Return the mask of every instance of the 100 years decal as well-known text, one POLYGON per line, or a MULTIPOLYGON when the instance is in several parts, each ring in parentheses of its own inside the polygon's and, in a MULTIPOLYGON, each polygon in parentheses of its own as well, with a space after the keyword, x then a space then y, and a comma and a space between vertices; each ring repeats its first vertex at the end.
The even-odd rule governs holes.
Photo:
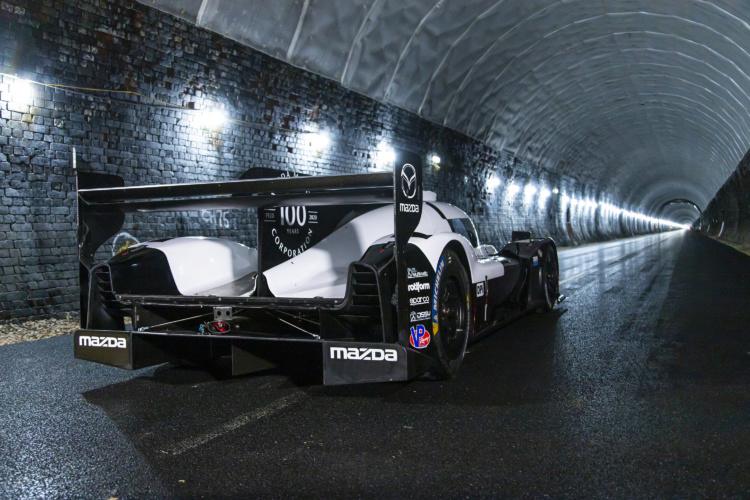
POLYGON ((294 206, 290 207, 277 207, 265 210, 265 221, 275 224, 271 231, 272 245, 283 257, 289 258, 297 256, 310 247, 313 241, 314 231, 310 226, 318 223, 318 211, 309 210, 303 206, 294 206))

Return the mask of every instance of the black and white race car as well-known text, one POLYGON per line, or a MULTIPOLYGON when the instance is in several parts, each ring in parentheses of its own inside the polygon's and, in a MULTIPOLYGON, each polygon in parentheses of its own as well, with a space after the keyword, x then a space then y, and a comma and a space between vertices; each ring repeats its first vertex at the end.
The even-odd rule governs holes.
POLYGON ((556 245, 550 238, 531 238, 529 232, 517 232, 502 250, 480 244, 474 224, 463 211, 423 191, 420 156, 399 150, 393 172, 357 175, 248 179, 213 183, 128 187, 116 176, 78 173, 79 250, 81 285, 81 329, 75 333, 75 357, 130 369, 168 362, 212 363, 229 356, 234 375, 271 367, 292 350, 294 362, 319 367, 324 384, 405 380, 416 377, 447 378, 458 372, 468 342, 532 310, 551 310, 561 297, 556 245), (223 238, 181 237, 147 242, 129 248, 105 262, 94 262, 97 249, 120 231, 127 213, 216 209, 257 209, 258 244, 256 249, 223 238))

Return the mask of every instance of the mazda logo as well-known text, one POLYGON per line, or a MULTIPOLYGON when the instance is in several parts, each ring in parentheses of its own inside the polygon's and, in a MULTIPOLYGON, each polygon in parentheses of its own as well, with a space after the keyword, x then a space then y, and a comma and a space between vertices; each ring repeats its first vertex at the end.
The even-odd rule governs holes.
POLYGON ((401 185, 403 194, 409 199, 413 198, 416 194, 417 188, 416 175, 416 171, 414 167, 410 164, 404 164, 401 171, 401 185))

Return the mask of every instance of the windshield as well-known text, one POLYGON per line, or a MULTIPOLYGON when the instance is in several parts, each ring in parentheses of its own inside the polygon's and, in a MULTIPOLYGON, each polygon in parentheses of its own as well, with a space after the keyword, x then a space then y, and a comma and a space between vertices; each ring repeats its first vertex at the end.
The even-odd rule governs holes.
POLYGON ((472 246, 476 248, 479 244, 476 230, 471 220, 467 218, 459 218, 455 219, 447 219, 453 232, 462 235, 470 242, 472 246))

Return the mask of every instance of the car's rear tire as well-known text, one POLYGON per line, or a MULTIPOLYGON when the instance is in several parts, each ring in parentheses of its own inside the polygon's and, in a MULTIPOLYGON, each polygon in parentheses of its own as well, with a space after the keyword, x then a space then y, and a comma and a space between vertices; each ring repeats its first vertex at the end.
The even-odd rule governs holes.
POLYGON ((435 307, 437 311, 438 323, 433 322, 433 340, 436 344, 437 358, 437 366, 427 375, 431 378, 442 379, 448 379, 457 372, 462 362, 473 323, 471 304, 470 281, 468 275, 457 254, 451 250, 445 250, 440 259, 445 261, 444 267, 435 284, 437 291, 438 302, 435 307))
POLYGON ((556 304, 559 293, 559 269, 557 255, 555 247, 548 245, 543 248, 543 257, 544 261, 541 269, 542 275, 542 296, 543 304, 541 310, 545 312, 552 310, 556 304))

